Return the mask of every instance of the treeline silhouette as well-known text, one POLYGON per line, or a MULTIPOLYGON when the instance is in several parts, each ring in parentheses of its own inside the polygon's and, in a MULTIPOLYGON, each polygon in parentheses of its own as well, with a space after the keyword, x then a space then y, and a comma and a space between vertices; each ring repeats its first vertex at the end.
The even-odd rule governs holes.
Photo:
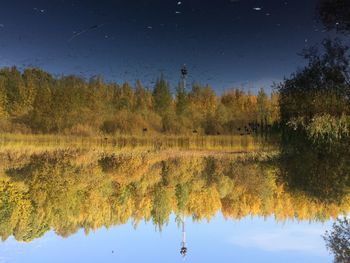
POLYGON ((268 96, 261 88, 258 94, 247 93, 239 89, 229 90, 218 96, 211 87, 198 84, 193 84, 189 92, 180 83, 173 95, 167 81, 161 76, 157 81, 153 89, 144 88, 139 80, 133 86, 127 82, 121 85, 114 83, 107 83, 98 76, 87 81, 77 76, 63 76, 59 78, 55 78, 50 74, 38 68, 28 68, 21 72, 16 67, 0 69, 0 114, 1 118, 0 131, 4 132, 41 133, 63 133, 83 135, 92 135, 100 133, 115 134, 134 134, 157 133, 180 134, 245 134, 269 129, 279 119, 278 96, 275 92, 268 96))

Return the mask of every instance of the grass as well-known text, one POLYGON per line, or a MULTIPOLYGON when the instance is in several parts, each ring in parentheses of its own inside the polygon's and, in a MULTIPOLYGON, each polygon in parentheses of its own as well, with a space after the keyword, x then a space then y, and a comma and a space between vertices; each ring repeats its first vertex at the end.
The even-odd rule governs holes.
POLYGON ((19 165, 25 162, 28 162, 30 157, 35 154, 64 152, 70 154, 75 161, 85 165, 89 163, 94 163, 99 158, 104 155, 119 154, 138 156, 142 156, 146 155, 151 158, 163 158, 195 156, 201 157, 210 155, 223 156, 248 157, 254 155, 260 155, 273 153, 277 148, 275 145, 266 143, 263 138, 250 136, 192 136, 188 137, 180 136, 160 136, 156 137, 140 136, 92 137, 86 137, 59 135, 33 135, 11 134, 0 134, 0 169, 13 165, 19 165))
POLYGON ((239 136, 235 135, 231 136, 171 136, 165 135, 153 137, 149 136, 128 136, 130 135, 112 137, 114 136, 103 137, 99 136, 89 137, 85 137, 61 135, 34 135, 12 134, 0 134, 0 146, 2 149, 7 148, 15 149, 16 148, 36 148, 38 147, 43 149, 75 147, 80 148, 87 148, 96 147, 101 148, 133 149, 137 148, 161 150, 167 149, 196 150, 227 150, 240 152, 243 151, 256 151, 270 147, 271 145, 265 143, 263 138, 251 136, 239 136))

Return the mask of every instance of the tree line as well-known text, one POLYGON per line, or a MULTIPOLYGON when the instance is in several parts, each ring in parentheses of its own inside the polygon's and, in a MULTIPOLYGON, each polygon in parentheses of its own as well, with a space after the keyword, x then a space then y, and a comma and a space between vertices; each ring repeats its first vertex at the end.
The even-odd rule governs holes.
POLYGON ((211 86, 194 83, 189 91, 180 83, 173 94, 168 82, 162 76, 157 80, 153 89, 145 88, 139 80, 133 86, 127 82, 121 85, 116 83, 107 83, 100 77, 93 78, 88 81, 74 75, 55 78, 49 73, 37 68, 28 68, 21 72, 16 67, 0 69, 0 111, 1 123, 0 129, 4 132, 62 133, 95 134, 102 132, 112 134, 137 134, 143 132, 178 134, 186 134, 195 133, 215 135, 219 134, 248 133, 254 130, 264 130, 278 122, 279 115, 278 100, 278 93, 266 94, 262 88, 257 94, 237 89, 231 89, 218 96, 211 86))
MULTIPOLYGON (((289 136, 295 132, 300 133, 315 142, 332 142, 350 137, 350 66, 348 48, 338 39, 326 39, 319 45, 314 45, 301 53, 308 62, 306 66, 296 71, 276 86, 272 93, 268 94, 262 89, 256 94, 235 88, 218 95, 211 86, 193 83, 188 91, 180 82, 173 91, 163 76, 159 77, 152 88, 144 87, 139 80, 133 85, 127 82, 121 84, 103 81, 100 76, 87 80, 73 75, 56 78, 47 72, 37 68, 28 68, 20 72, 16 67, 0 69, 0 132, 45 133, 62 133, 82 135, 111 134, 191 134, 215 135, 226 134, 239 134, 244 135, 264 131, 269 131, 274 127, 282 129, 284 135, 289 136)), ((321 0, 316 13, 326 29, 346 35, 350 32, 349 21, 349 2, 342 0, 321 0)))

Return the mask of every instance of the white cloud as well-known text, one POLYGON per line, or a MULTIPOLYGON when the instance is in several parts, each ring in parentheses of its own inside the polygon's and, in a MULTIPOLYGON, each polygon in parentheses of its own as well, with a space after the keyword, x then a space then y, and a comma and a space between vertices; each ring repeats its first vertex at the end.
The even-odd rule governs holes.
POLYGON ((262 250, 275 252, 276 251, 293 251, 318 254, 327 254, 327 252, 322 237, 325 231, 324 227, 296 225, 298 226, 285 226, 280 228, 251 230, 245 233, 239 233, 230 239, 230 242, 235 245, 243 247, 254 247, 262 250))

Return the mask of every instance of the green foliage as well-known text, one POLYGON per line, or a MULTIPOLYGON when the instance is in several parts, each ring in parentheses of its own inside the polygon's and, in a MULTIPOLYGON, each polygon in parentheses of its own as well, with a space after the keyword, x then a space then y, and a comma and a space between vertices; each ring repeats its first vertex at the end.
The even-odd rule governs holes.
POLYGON ((177 88, 176 91, 176 113, 178 116, 182 116, 188 113, 189 105, 188 95, 183 84, 184 83, 180 83, 177 88))
POLYGON ((118 134, 190 134, 194 133, 214 135, 223 134, 252 133, 252 127, 247 130, 248 124, 261 123, 261 130, 278 121, 278 106, 275 95, 268 96, 261 90, 258 96, 235 89, 225 92, 222 96, 217 96, 211 86, 203 86, 197 83, 193 84, 191 92, 187 92, 182 83, 177 87, 175 97, 172 96, 170 86, 163 76, 158 79, 153 90, 145 89, 140 81, 136 81, 134 87, 128 82, 121 85, 114 83, 107 83, 99 76, 93 78, 88 81, 73 75, 55 78, 45 71, 35 68, 28 68, 21 72, 14 67, 0 70, 0 117, 2 121, 0 127, 2 132, 21 132, 73 134, 80 136, 93 136, 99 133, 118 134))
POLYGON ((8 115, 6 110, 7 100, 7 96, 6 92, 3 78, 0 78, 0 119, 5 119, 7 116, 8 115))
MULTIPOLYGON (((347 138, 341 140, 337 139, 332 140, 334 135, 333 130, 329 130, 330 134, 327 134, 328 131, 322 128, 321 135, 317 133, 316 138, 312 137, 305 132, 296 131, 283 139, 281 146, 281 154, 280 158, 281 170, 283 176, 288 183, 290 189, 303 192, 314 198, 323 202, 340 202, 349 193, 350 181, 350 164, 349 139, 347 138)), ((321 122, 328 127, 328 123, 324 124, 321 118, 321 122)))
POLYGON ((320 116, 315 116, 310 123, 306 128, 309 137, 315 142, 327 142, 332 143, 341 140, 350 136, 350 116, 343 115, 339 118, 334 117, 328 114, 320 116))
POLYGON ((349 60, 347 54, 348 48, 343 46, 339 40, 332 41, 328 39, 323 42, 323 50, 321 53, 316 46, 304 51, 304 56, 309 62, 307 66, 293 75, 278 86, 280 97, 281 119, 282 123, 286 123, 291 120, 302 117, 307 125, 312 120, 315 115, 322 115, 327 114, 338 117, 344 114, 350 115, 350 98, 349 60))
POLYGON ((157 81, 155 87, 153 91, 153 95, 154 107, 155 111, 162 116, 162 115, 167 113, 171 110, 172 104, 172 96, 170 90, 169 85, 166 81, 162 75, 157 81))

